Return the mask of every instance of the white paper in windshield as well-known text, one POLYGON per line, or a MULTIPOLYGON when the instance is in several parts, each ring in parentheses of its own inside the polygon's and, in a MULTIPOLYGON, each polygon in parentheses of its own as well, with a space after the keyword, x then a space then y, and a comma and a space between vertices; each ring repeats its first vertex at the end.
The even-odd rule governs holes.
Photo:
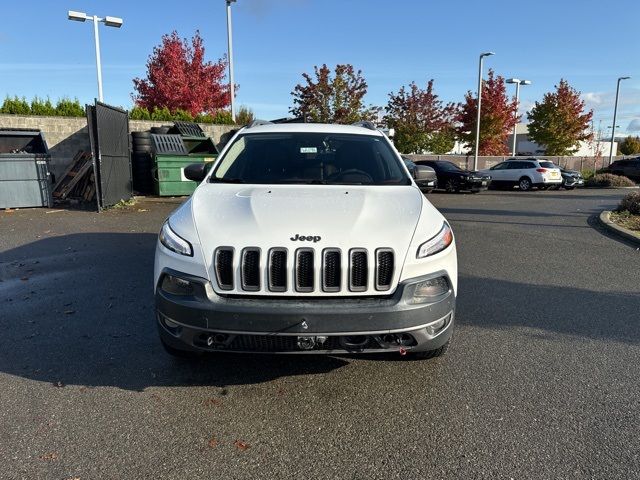
POLYGON ((317 147, 301 147, 300 149, 300 153, 310 154, 314 154, 317 153, 317 147))

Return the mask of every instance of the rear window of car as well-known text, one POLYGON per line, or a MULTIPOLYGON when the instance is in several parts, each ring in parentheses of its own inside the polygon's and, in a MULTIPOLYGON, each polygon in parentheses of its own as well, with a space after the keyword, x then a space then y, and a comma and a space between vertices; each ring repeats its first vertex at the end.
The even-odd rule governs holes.
POLYGON ((546 168, 560 168, 554 164, 554 163, 546 161, 540 161, 539 163, 541 167, 546 168))

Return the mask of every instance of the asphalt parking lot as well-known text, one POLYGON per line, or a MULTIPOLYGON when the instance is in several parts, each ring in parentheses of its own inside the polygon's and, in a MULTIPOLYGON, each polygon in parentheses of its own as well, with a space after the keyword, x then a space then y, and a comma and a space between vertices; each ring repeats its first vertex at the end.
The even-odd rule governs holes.
POLYGON ((399 357, 223 356, 196 363, 179 362, 163 353, 153 324, 152 267, 157 230, 176 203, 141 201, 131 207, 102 213, 29 209, 0 215, 0 478, 92 479, 103 478, 634 478, 640 471, 640 250, 602 232, 593 217, 602 210, 615 207, 624 190, 577 190, 569 192, 486 192, 476 195, 428 195, 451 222, 457 237, 460 271, 457 327, 453 345, 446 357, 432 361, 407 362, 399 357))

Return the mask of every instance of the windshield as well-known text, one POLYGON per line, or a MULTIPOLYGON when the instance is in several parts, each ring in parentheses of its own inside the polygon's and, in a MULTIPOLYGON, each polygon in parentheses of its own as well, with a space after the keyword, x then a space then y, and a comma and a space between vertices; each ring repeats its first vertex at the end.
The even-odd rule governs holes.
POLYGON ((448 171, 461 171, 461 168, 460 168, 456 165, 450 162, 446 161, 441 161, 443 162, 437 162, 438 166, 443 170, 448 171))
POLYGON ((411 181, 407 176, 397 157, 383 137, 366 135, 290 132, 286 133, 261 133, 240 135, 226 152, 210 178, 210 182, 260 184, 289 184, 410 185, 411 181))

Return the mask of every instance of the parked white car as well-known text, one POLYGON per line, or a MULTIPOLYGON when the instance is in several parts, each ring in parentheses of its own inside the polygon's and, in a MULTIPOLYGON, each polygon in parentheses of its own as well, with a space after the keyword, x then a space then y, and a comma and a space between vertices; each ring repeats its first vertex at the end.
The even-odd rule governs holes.
POLYGON ((481 170, 477 173, 487 174, 491 176, 491 187, 511 187, 518 186, 520 190, 525 191, 531 190, 534 187, 544 189, 554 186, 558 186, 562 184, 562 178, 560 168, 551 162, 532 158, 524 159, 510 159, 500 163, 488 169, 481 170))
POLYGON ((201 182, 191 197, 169 217, 159 233, 155 262, 155 289, 157 320, 161 340, 168 353, 178 356, 217 351, 284 353, 336 353, 391 352, 429 358, 446 352, 453 328, 458 276, 455 241, 447 220, 422 194, 389 139, 374 127, 312 124, 262 124, 243 127, 225 147, 210 171, 201 163, 185 168, 185 177, 201 182))

